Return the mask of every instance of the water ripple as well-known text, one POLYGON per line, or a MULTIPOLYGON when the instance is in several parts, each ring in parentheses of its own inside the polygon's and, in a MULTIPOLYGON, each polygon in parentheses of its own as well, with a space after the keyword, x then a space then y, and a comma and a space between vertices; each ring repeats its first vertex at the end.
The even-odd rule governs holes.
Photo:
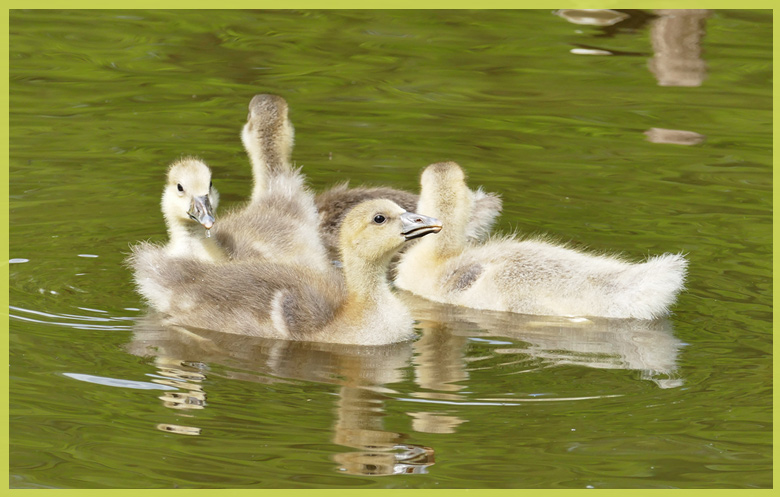
POLYGON ((132 389, 149 390, 178 390, 175 387, 154 383, 129 380, 98 376, 75 373, 61 373, 65 376, 76 380, 108 386, 132 389))
POLYGON ((111 325, 85 324, 97 322, 110 323, 134 321, 134 317, 123 316, 107 317, 87 316, 68 314, 54 314, 22 308, 11 305, 9 305, 9 310, 44 317, 50 319, 38 319, 10 313, 9 317, 23 321, 61 326, 78 329, 87 330, 130 330, 133 324, 121 325, 115 324, 111 325), (63 322, 62 319, 71 320, 81 322, 63 322))
POLYGON ((574 401, 601 399, 609 398, 624 397, 620 394, 612 394, 610 395, 584 396, 578 397, 543 398, 515 399, 508 401, 493 399, 482 399, 478 401, 468 401, 464 402, 402 397, 397 400, 417 403, 463 406, 519 406, 524 403, 535 402, 551 402, 574 401))

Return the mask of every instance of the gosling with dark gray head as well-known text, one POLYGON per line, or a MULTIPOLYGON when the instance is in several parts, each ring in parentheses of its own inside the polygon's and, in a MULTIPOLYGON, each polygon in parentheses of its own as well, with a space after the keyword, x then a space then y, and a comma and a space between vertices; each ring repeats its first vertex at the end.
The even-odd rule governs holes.
POLYGON ((168 314, 167 323, 209 329, 231 333, 284 339, 372 345, 392 343, 409 339, 414 335, 411 314, 392 291, 386 276, 388 265, 394 254, 408 241, 441 231, 441 223, 435 219, 407 212, 392 201, 380 199, 364 202, 352 209, 342 223, 339 246, 344 270, 315 268, 304 262, 298 264, 278 263, 258 259, 233 262, 217 265, 191 259, 172 260, 138 276, 153 282, 158 290, 144 294, 164 296, 160 300, 148 299, 153 308, 168 314))
POLYGON ((688 262, 681 254, 668 254, 652 257, 643 263, 629 263, 617 257, 591 255, 541 240, 521 240, 511 237, 492 239, 480 244, 471 244, 466 234, 473 203, 462 169, 454 162, 432 164, 422 173, 420 201, 417 209, 444 220, 448 224, 439 236, 423 239, 404 253, 398 266, 395 282, 398 287, 435 301, 475 308, 528 314, 545 315, 651 319, 666 315, 683 287, 688 262))
MULTIPOLYGON (((344 218, 351 208, 366 200, 380 198, 390 199, 408 211, 416 211, 420 196, 409 192, 388 187, 375 187, 361 186, 349 189, 348 183, 342 183, 316 195, 315 199, 320 218, 320 232, 324 242, 332 258, 336 258, 338 254, 338 237, 339 229, 344 218)), ((466 235, 471 242, 486 239, 502 209, 502 200, 497 194, 485 192, 481 187, 476 190, 470 191, 474 207, 467 225, 466 235)))

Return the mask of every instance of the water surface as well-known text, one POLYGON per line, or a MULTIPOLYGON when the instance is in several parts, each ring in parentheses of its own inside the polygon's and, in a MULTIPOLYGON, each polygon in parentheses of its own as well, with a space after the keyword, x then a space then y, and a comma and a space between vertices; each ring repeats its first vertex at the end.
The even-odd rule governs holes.
POLYGON ((768 11, 718 11, 680 15, 633 11, 600 27, 548 11, 14 11, 10 15, 10 487, 25 488, 767 488, 772 486, 771 138, 772 14, 768 11), (691 263, 687 286, 669 318, 652 322, 511 315, 442 306, 402 293, 417 320, 418 340, 386 347, 346 347, 239 338, 211 331, 162 327, 135 292, 123 259, 135 241, 166 239, 158 201, 167 164, 183 155, 197 155, 211 165, 224 208, 241 201, 250 192, 250 170, 238 136, 251 95, 263 92, 285 96, 296 131, 295 159, 317 191, 344 180, 416 190, 420 170, 432 161, 455 160, 469 173, 469 183, 504 196, 497 233, 545 234, 574 246, 638 259, 666 252, 685 252, 691 263))

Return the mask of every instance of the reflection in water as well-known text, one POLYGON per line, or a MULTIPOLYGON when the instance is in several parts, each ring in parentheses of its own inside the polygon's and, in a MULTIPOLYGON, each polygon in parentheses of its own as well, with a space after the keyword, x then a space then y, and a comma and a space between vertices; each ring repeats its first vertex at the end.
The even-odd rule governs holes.
MULTIPOLYGON (((701 40, 704 36, 706 19, 709 15, 709 10, 701 9, 660 9, 655 11, 659 17, 654 20, 651 27, 651 34, 654 56, 648 63, 649 70, 655 75, 659 86, 692 87, 700 87, 706 77, 707 67, 701 56, 701 40)), ((684 145, 695 145, 704 141, 706 136, 692 131, 652 128, 645 133, 649 142, 684 145)))
POLYGON ((161 431, 179 434, 184 435, 201 435, 201 428, 192 427, 170 424, 159 424, 155 427, 161 431))
POLYGON ((656 78, 660 86, 680 86, 695 87, 701 85, 706 76, 707 66, 701 56, 701 41, 705 32, 705 20, 709 15, 709 11, 702 9, 661 9, 654 11, 659 17, 652 22, 651 33, 654 55, 649 62, 649 68, 656 78))
POLYGON ((434 452, 431 448, 413 444, 403 443, 406 436, 400 433, 390 432, 383 429, 384 406, 385 396, 369 388, 351 387, 345 386, 340 389, 333 442, 340 445, 354 448, 358 451, 335 454, 334 459, 340 466, 339 470, 352 474, 368 475, 419 474, 426 473, 428 467, 434 464, 434 452))
MULTIPOLYGON (((707 66, 702 57, 701 42, 705 34, 706 20, 711 11, 704 9, 657 9, 650 25, 653 55, 647 65, 661 86, 694 87, 701 86, 707 74, 707 66)), ((555 13, 570 22, 577 24, 596 26, 606 29, 632 18, 646 19, 648 15, 640 11, 626 12, 604 9, 562 9, 555 13)), ((652 128, 644 132, 649 142, 656 143, 687 145, 695 145, 704 141, 706 137, 698 133, 691 131, 657 128, 652 128)), ((571 49, 571 53, 581 55, 640 55, 635 53, 608 50, 598 47, 579 45, 578 48, 571 49)))
POLYGON ((695 145, 703 142, 707 138, 703 135, 695 132, 682 130, 675 130, 659 128, 652 128, 644 132, 647 137, 647 140, 654 143, 659 143, 683 145, 695 145))
POLYGON ((628 18, 628 14, 616 10, 604 9, 559 9, 554 13, 574 24, 596 26, 602 27, 607 26, 611 26, 620 22, 628 18))
POLYGON ((206 405, 206 397, 201 384, 206 377, 200 372, 183 369, 186 365, 180 362, 173 364, 169 358, 159 357, 155 361, 159 375, 163 377, 152 380, 157 383, 174 387, 186 392, 170 391, 159 397, 164 406, 174 409, 184 410, 203 409, 206 405))
MULTIPOLYGON (((645 28, 655 16, 643 10, 637 9, 562 9, 553 13, 573 24, 593 26, 599 28, 590 34, 595 38, 611 38, 628 33, 636 33, 645 28)), ((610 50, 613 54, 632 55, 642 55, 637 53, 610 50)))
MULTIPOLYGON (((206 330, 162 326, 154 314, 138 320, 129 350, 133 355, 154 356, 158 374, 152 375, 154 383, 178 389, 159 396, 166 407, 185 412, 208 408, 207 395, 203 387, 206 376, 215 374, 205 365, 215 363, 230 366, 218 374, 224 377, 262 383, 275 383, 299 380, 339 385, 332 442, 354 450, 332 456, 341 472, 364 475, 383 475, 425 473, 435 462, 433 448, 410 442, 408 435, 384 429, 385 403, 398 394, 387 386, 405 380, 405 369, 412 363, 417 391, 408 394, 422 403, 409 400, 411 405, 442 406, 442 410, 407 410, 415 433, 453 434, 468 418, 468 405, 515 405, 519 402, 590 400, 614 395, 518 399, 514 392, 490 392, 489 398, 475 398, 467 392, 471 364, 486 359, 507 358, 499 367, 524 367, 532 361, 540 362, 535 369, 567 364, 593 368, 634 370, 663 389, 681 386, 684 380, 676 377, 678 351, 684 344, 674 337, 668 320, 650 321, 532 316, 470 309, 426 301, 406 292, 398 292, 419 321, 422 336, 416 341, 383 346, 352 346, 246 337, 206 330), (469 344, 476 342, 489 345, 488 357, 469 357, 469 344)), ((200 427, 158 424, 160 431, 188 435, 200 435, 200 427)))
MULTIPOLYGON (((205 330, 161 325, 159 317, 151 315, 138 321, 132 342, 128 346, 129 352, 142 356, 154 356, 158 372, 154 382, 177 387, 187 393, 169 392, 160 397, 166 407, 174 409, 203 409, 208 405, 201 385, 207 374, 204 363, 219 363, 237 367, 240 371, 227 370, 223 375, 230 378, 263 383, 282 382, 292 379, 341 385, 335 416, 333 443, 358 450, 334 455, 340 471, 352 474, 382 475, 424 473, 434 462, 434 452, 432 448, 406 442, 407 435, 385 430, 383 424, 387 394, 393 392, 383 386, 401 381, 412 354, 412 342, 380 346, 357 346, 289 341, 240 336, 205 330)), ((173 433, 192 435, 201 434, 198 427, 158 424, 158 429, 173 433)))
MULTIPOLYGON (((420 322, 423 334, 415 344, 414 372, 416 384, 424 391, 411 393, 413 397, 431 400, 456 401, 462 400, 462 396, 455 393, 467 387, 463 382, 469 378, 465 367, 466 361, 466 349, 469 334, 473 334, 473 328, 466 328, 470 324, 455 321, 445 323, 433 322, 420 322)), ((413 419, 412 426, 415 431, 427 433, 455 433, 457 427, 466 421, 457 416, 423 411, 424 412, 406 412, 413 419)), ((408 297, 409 293, 403 292, 400 294, 408 297)))
MULTIPOLYGON (((514 355, 521 354, 545 361, 549 365, 574 364, 592 368, 636 370, 640 372, 641 378, 652 381, 662 388, 680 387, 684 381, 677 377, 677 355, 684 344, 673 335, 671 323, 666 319, 652 320, 550 317, 474 310, 426 301, 403 291, 400 295, 419 320, 425 336, 430 335, 441 337, 433 347, 418 349, 418 362, 430 364, 434 360, 439 368, 428 370, 418 367, 418 384, 424 388, 428 385, 437 385, 437 389, 458 390, 453 383, 466 378, 463 354, 464 342, 478 329, 486 333, 480 337, 505 337, 525 343, 525 347, 494 348, 493 353, 514 355), (444 322, 449 333, 441 333, 444 322)), ((431 399, 442 398, 441 392, 426 397, 431 399)), ((449 398, 454 400, 460 396, 449 394, 449 398)))

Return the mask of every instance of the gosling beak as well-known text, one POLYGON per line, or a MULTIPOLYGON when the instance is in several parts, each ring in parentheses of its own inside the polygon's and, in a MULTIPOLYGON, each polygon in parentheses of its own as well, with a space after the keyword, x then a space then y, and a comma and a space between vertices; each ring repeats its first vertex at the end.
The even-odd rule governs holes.
POLYGON ((208 194, 200 197, 194 197, 192 200, 190 210, 187 212, 190 218, 202 224, 206 229, 210 229, 213 225, 215 220, 208 194))
POLYGON ((406 241, 421 237, 431 233, 438 233, 442 228, 442 224, 438 219, 410 212, 404 212, 400 217, 402 224, 402 234, 406 241))

